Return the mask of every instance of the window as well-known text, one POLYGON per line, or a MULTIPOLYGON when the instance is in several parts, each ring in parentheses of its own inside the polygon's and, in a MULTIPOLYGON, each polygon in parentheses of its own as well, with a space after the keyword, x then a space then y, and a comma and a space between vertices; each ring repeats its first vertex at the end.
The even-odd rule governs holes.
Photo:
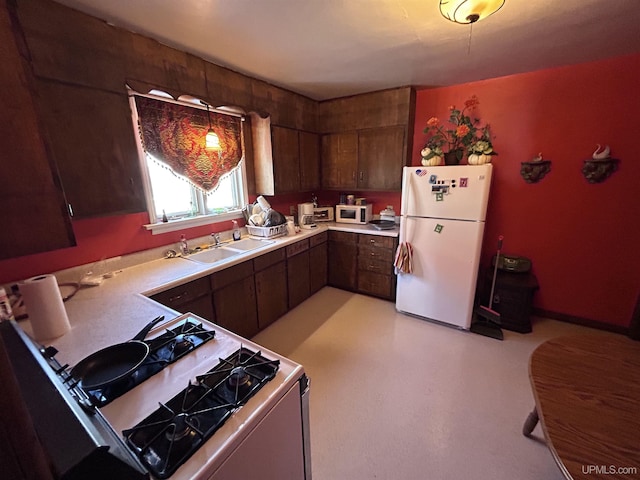
POLYGON ((245 164, 242 148, 242 124, 240 116, 212 111, 210 118, 214 121, 216 133, 220 130, 216 127, 235 124, 234 131, 237 135, 225 135, 226 146, 233 144, 233 148, 225 148, 222 152, 206 153, 198 145, 204 145, 204 136, 208 128, 206 106, 198 99, 183 97, 176 101, 163 92, 153 91, 145 95, 130 91, 131 104, 150 220, 150 224, 144 226, 155 234, 242 217, 241 208, 248 203, 245 164), (152 139, 148 134, 156 123, 149 122, 149 105, 157 109, 166 108, 169 113, 161 118, 162 134, 155 132, 152 139), (173 111, 186 112, 190 121, 190 134, 201 135, 201 139, 192 136, 181 138, 178 124, 185 119, 173 116, 173 111), (199 166, 202 171, 214 170, 208 165, 202 166, 201 161, 216 163, 212 179, 199 177, 192 169, 199 166), (175 133, 180 140, 164 149, 157 145, 175 133), (196 147, 180 149, 186 144, 196 147), (183 168, 184 172, 178 172, 179 168, 183 168))

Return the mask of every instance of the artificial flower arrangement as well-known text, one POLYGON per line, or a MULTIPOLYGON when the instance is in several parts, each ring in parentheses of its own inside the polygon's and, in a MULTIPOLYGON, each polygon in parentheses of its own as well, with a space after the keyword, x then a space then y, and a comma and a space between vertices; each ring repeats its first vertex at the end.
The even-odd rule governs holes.
POLYGON ((498 155, 498 153, 494 151, 491 139, 490 125, 488 124, 482 128, 480 137, 475 140, 468 148, 468 163, 471 165, 479 165, 487 163, 491 163, 491 156, 498 155))
POLYGON ((491 142, 491 134, 489 124, 481 128, 479 118, 472 118, 470 114, 479 104, 478 97, 474 95, 465 101, 463 110, 458 109, 454 106, 449 107, 449 122, 452 128, 446 128, 437 117, 430 117, 423 132, 431 135, 428 139, 425 146, 421 152, 423 165, 441 165, 443 156, 448 158, 446 164, 458 164, 462 158, 466 150, 469 155, 495 155, 491 142))

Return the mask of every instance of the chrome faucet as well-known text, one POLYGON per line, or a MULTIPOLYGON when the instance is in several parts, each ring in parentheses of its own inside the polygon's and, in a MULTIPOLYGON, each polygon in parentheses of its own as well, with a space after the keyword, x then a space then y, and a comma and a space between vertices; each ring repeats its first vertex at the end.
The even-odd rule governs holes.
POLYGON ((211 242, 210 246, 219 246, 221 243, 220 238, 220 234, 218 233, 212 233, 211 236, 211 242))

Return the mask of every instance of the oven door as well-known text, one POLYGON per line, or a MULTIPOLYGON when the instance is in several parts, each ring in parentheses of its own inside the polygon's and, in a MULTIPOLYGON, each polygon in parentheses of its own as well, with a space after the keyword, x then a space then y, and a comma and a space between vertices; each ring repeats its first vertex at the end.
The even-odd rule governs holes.
POLYGON ((233 480, 258 478, 262 480, 311 480, 310 455, 308 438, 305 438, 305 431, 308 435, 308 411, 304 403, 308 401, 308 389, 301 393, 301 384, 296 382, 251 432, 246 437, 209 480, 233 480))

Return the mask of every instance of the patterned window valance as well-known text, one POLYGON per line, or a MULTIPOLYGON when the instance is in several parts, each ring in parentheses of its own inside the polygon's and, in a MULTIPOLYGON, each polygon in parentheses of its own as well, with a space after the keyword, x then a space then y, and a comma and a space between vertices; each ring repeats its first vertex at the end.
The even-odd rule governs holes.
POLYGON ((135 101, 138 114, 141 138, 144 150, 158 160, 162 162, 176 174, 186 177, 193 185, 205 192, 212 192, 217 186, 220 178, 237 167, 242 158, 241 118, 211 112, 211 126, 220 139, 221 151, 206 150, 205 145, 205 137, 209 127, 209 123, 206 110, 162 101, 135 95, 135 101))

